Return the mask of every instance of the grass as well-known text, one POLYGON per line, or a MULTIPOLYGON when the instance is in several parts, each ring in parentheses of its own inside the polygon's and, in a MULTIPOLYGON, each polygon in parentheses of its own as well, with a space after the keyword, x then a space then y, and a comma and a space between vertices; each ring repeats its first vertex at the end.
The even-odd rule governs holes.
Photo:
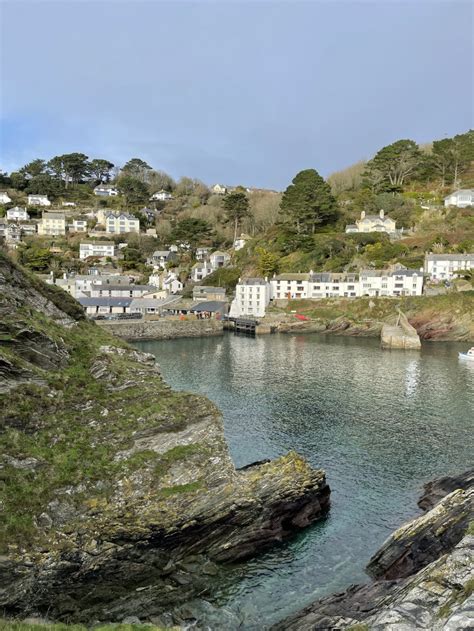
POLYGON ((19 621, 0 619, 0 631, 89 631, 92 629, 95 631, 162 631, 162 627, 158 627, 151 624, 100 624, 88 627, 76 624, 54 623, 48 623, 32 624, 19 621))

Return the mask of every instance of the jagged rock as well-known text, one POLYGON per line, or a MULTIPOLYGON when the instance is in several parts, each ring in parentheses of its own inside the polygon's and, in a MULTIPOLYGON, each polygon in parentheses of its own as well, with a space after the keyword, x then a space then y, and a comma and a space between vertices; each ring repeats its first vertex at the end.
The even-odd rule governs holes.
POLYGON ((391 535, 376 554, 372 557, 367 566, 368 573, 373 577, 389 579, 405 577, 411 575, 454 547, 461 539, 466 531, 469 523, 473 517, 474 499, 474 490, 465 490, 457 489, 445 497, 429 512, 401 527, 391 535))
POLYGON ((474 468, 459 475, 449 476, 444 477, 431 481, 424 485, 424 490, 423 494, 418 501, 418 506, 425 511, 432 509, 441 499, 456 489, 468 489, 474 487, 474 468))

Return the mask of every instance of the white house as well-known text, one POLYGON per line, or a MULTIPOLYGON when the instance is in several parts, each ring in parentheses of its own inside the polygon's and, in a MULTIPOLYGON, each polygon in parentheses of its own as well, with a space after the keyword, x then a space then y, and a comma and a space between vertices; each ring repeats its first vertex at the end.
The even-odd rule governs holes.
POLYGON ((168 191, 162 189, 152 194, 151 198, 150 196, 150 201, 168 201, 172 199, 173 199, 173 195, 168 191))
POLYGON ((234 242, 233 246, 235 251, 242 249, 250 238, 248 235, 242 234, 234 241, 234 242))
POLYGON ((389 270, 365 270, 360 273, 360 296, 389 296, 393 297, 400 296, 417 296, 422 295, 424 277, 422 272, 418 270, 398 269, 393 271, 389 270))
POLYGON ((156 291, 156 288, 150 285, 114 284, 102 284, 92 283, 90 291, 90 297, 115 297, 113 298, 123 297, 138 298, 151 292, 156 291))
POLYGON ((162 280, 162 287, 170 294, 177 294, 183 290, 183 284, 178 278, 176 274, 170 271, 162 280))
POLYGON ((226 187, 223 185, 217 183, 211 187, 212 194, 213 193, 217 195, 225 195, 227 192, 227 187, 226 187))
POLYGON ((34 236, 37 232, 37 223, 32 221, 27 221, 29 222, 18 222, 18 224, 17 224, 21 231, 21 235, 24 236, 34 236))
POLYGON ((271 290, 271 295, 272 299, 304 299, 308 297, 308 285, 309 273, 299 273, 297 274, 291 273, 276 275, 270 280, 271 290))
POLYGON ((466 254, 425 254, 424 271, 431 279, 436 281, 453 279, 455 276, 460 275, 469 270, 474 269, 474 253, 466 254))
POLYGON ((361 288, 358 275, 354 273, 330 273, 326 272, 318 273, 314 273, 311 271, 309 275, 308 284, 307 297, 313 299, 321 298, 344 297, 359 297, 361 288))
POLYGON ((42 218, 38 225, 38 234, 43 235, 55 236, 66 235, 66 221, 64 213, 58 212, 42 212, 42 218))
POLYGON ((28 195, 27 201, 28 205, 45 206, 51 206, 51 201, 49 200, 47 195, 40 195, 37 194, 33 195, 28 195))
POLYGON ((193 265, 191 272, 191 280, 196 283, 202 280, 213 272, 213 269, 208 261, 200 261, 193 265))
POLYGON ((88 242, 80 243, 79 250, 79 259, 86 259, 89 257, 114 257, 115 253, 115 245, 113 242, 97 241, 88 242))
POLYGON ((267 278, 249 278, 245 279, 240 279, 236 287, 235 297, 231 304, 229 315, 232 317, 255 317, 259 318, 265 316, 266 308, 270 301, 270 285, 267 278))
POLYGON ((69 229, 73 232, 87 232, 87 220, 85 219, 79 218, 75 218, 69 226, 69 229))
POLYGON ((62 204, 63 207, 76 207, 76 203, 74 202, 67 201, 63 201, 62 204))
POLYGON ((91 316, 100 315, 130 313, 130 306, 133 299, 120 297, 116 298, 112 297, 78 297, 77 300, 83 307, 86 313, 91 316))
POLYGON ((462 189, 454 192, 447 196, 444 200, 444 207, 455 206, 460 208, 464 208, 470 206, 474 206, 474 189, 462 189))
POLYGON ((0 204, 3 204, 10 203, 12 200, 5 191, 1 191, 0 194, 0 204))
POLYGON ((224 267, 228 265, 231 259, 230 255, 225 252, 215 251, 210 255, 209 260, 211 266, 213 270, 224 267))
POLYGON ((7 220, 24 221, 29 221, 29 215, 26 209, 16 206, 8 210, 6 214, 7 220))
POLYGON ((112 185, 100 184, 94 188, 94 195, 99 196, 110 197, 119 195, 119 191, 116 187, 112 185))
POLYGON ((175 260, 176 260, 176 254, 168 250, 161 251, 157 250, 152 255, 151 260, 151 264, 155 267, 153 268, 158 268, 165 269, 167 264, 175 260))
POLYGON ((362 211, 360 219, 354 224, 347 225, 345 231, 347 233, 358 233, 381 232, 392 234, 397 232, 396 226, 396 222, 388 217, 386 217, 383 210, 380 210, 379 215, 366 215, 365 211, 362 211))
POLYGON ((209 248, 205 247, 199 247, 196 249, 196 253, 195 257, 197 261, 201 261, 208 257, 209 252, 209 248))
POLYGON ((139 219, 127 213, 124 212, 120 213, 108 213, 105 217, 105 222, 106 232, 110 234, 125 233, 139 233, 140 229, 140 224, 139 219))

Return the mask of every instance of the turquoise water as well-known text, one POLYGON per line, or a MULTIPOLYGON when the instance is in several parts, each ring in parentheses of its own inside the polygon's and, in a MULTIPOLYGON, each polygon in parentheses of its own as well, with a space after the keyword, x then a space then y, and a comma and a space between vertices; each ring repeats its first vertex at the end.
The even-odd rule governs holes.
MULTIPOLYGON (((155 354, 164 376, 174 388, 202 393, 212 399, 223 412, 227 440, 236 467, 264 458, 272 458, 294 449, 306 457, 314 467, 324 467, 332 491, 330 516, 298 535, 295 539, 234 568, 214 599, 223 615, 231 611, 246 629, 261 629, 319 597, 357 582, 368 581, 364 568, 369 558, 396 527, 419 512, 415 504, 425 480, 467 469, 473 462, 472 434, 474 415, 474 365, 458 361, 458 352, 467 345, 438 343, 423 346, 422 351, 380 351, 378 340, 308 335, 272 335, 254 339, 229 335, 222 337, 136 343, 138 348, 155 354)), ((231 628, 231 624, 217 612, 211 628, 231 628)))

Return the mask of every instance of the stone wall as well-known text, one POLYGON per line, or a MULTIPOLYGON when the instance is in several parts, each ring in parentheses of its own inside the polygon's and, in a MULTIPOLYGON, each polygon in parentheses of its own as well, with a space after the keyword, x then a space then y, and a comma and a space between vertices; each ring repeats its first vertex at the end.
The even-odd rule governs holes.
POLYGON ((214 336, 223 334, 223 322, 216 320, 182 320, 171 318, 164 318, 157 320, 123 321, 97 321, 97 324, 105 328, 110 332, 119 337, 129 340, 156 340, 182 338, 214 336))

